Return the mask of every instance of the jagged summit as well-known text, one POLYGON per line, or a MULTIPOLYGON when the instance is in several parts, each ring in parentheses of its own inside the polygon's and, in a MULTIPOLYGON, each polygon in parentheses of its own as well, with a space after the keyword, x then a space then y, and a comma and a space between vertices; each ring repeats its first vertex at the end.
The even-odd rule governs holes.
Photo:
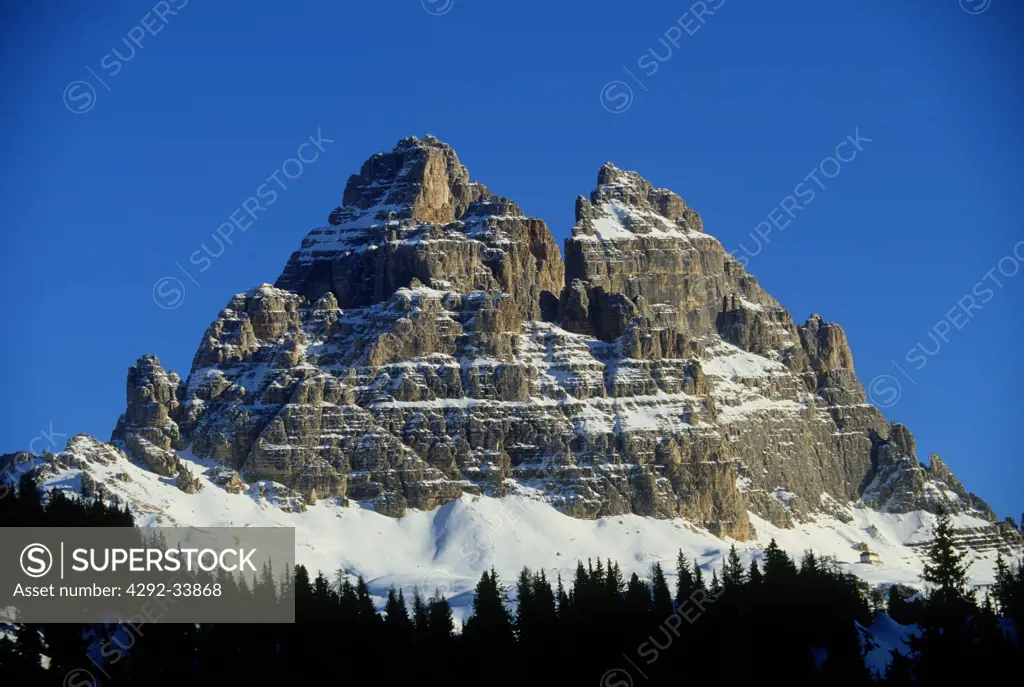
MULTIPOLYGON (((701 218, 680 196, 610 162, 600 167, 595 190, 577 200, 577 221, 567 242, 565 266, 546 225, 471 179, 452 147, 431 136, 403 138, 390 153, 375 153, 350 180, 328 226, 309 233, 274 286, 236 296, 207 333, 181 395, 180 421, 196 455, 214 457, 251 478, 270 478, 310 495, 371 499, 382 512, 401 513, 408 506, 428 508, 465 492, 503 493, 533 483, 564 511, 582 517, 631 511, 656 516, 682 515, 714 530, 741 538, 748 536, 747 510, 781 524, 821 511, 840 513, 855 502, 898 511, 942 505, 992 516, 941 467, 919 468, 908 432, 867 404, 843 329, 814 314, 801 326, 704 230, 701 218)), ((174 443, 174 431, 166 432, 151 443, 174 443)))
POLYGON ((350 177, 343 193, 343 206, 331 213, 330 225, 342 225, 347 221, 371 215, 377 220, 387 220, 390 214, 394 220, 408 219, 420 222, 445 223, 459 219, 474 201, 491 195, 488 189, 480 184, 470 182, 469 174, 451 147, 428 134, 422 141, 414 136, 400 140, 391 153, 376 153, 363 164, 359 173, 350 177))
POLYGON ((330 291, 342 307, 359 307, 381 302, 414 280, 435 288, 454 288, 461 292, 480 291, 511 294, 524 318, 541 319, 545 307, 551 316, 562 286, 562 260, 556 244, 543 220, 525 217, 516 203, 491 193, 484 185, 472 182, 452 147, 429 135, 422 140, 413 137, 402 139, 391 153, 376 153, 363 164, 359 174, 350 177, 343 195, 343 206, 330 213, 329 226, 312 230, 288 263, 275 285, 315 300, 330 291))
POLYGON ((593 234, 591 222, 584 222, 608 216, 624 220, 624 228, 633 232, 643 234, 654 232, 703 232, 701 217, 686 205, 682 198, 668 189, 656 188, 637 172, 619 169, 612 162, 606 162, 598 172, 597 187, 590 195, 589 203, 582 195, 577 201, 576 212, 577 225, 573 233, 593 234))
MULTIPOLYGON (((631 513, 662 518, 682 517, 716 535, 748 540, 756 518, 784 527, 824 517, 851 523, 859 509, 900 513, 943 508, 992 521, 991 510, 957 481, 937 456, 928 468, 918 463, 910 430, 888 421, 865 397, 843 329, 815 314, 801 325, 705 230, 699 214, 678 195, 607 162, 598 173, 596 189, 577 200, 576 222, 562 256, 546 224, 471 179, 452 148, 431 136, 402 139, 391 152, 372 155, 346 183, 342 205, 292 253, 278 281, 235 295, 204 334, 185 382, 146 355, 129 372, 125 413, 111 438, 115 446, 187 491, 199 487, 178 460, 180 451, 217 465, 215 482, 236 495, 249 483, 269 483, 290 508, 325 498, 359 501, 388 516, 431 509, 467 494, 528 494, 580 519, 631 513)), ((1004 529, 992 537, 1019 546, 1020 537, 1004 529)))

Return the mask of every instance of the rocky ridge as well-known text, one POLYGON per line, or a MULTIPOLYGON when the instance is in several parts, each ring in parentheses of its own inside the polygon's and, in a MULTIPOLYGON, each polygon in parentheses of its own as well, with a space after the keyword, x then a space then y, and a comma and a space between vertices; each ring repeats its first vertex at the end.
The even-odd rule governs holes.
MULTIPOLYGON (((291 504, 332 497, 367 502, 384 515, 401 516, 410 508, 429 510, 463 495, 522 493, 547 500, 568 515, 585 518, 627 513, 688 520, 722 537, 752 538, 748 511, 781 527, 824 514, 844 521, 858 507, 897 513, 944 508, 996 521, 989 507, 960 484, 936 455, 927 467, 918 462, 910 430, 888 422, 865 398, 842 327, 814 315, 800 325, 704 228, 700 216, 677 195, 608 163, 599 170, 596 190, 576 202, 576 221, 562 257, 547 225, 472 180, 450 147, 430 136, 402 139, 391 153, 377 153, 350 179, 326 226, 309 232, 276 281, 233 297, 204 334, 186 382, 147 354, 128 371, 127 408, 112 435, 110 450, 122 451, 191 493, 199 484, 177 461, 177 450, 221 465, 217 483, 239 494, 248 482, 274 482, 291 504)), ((999 540, 1020 547, 1020 533, 999 527, 999 540)))

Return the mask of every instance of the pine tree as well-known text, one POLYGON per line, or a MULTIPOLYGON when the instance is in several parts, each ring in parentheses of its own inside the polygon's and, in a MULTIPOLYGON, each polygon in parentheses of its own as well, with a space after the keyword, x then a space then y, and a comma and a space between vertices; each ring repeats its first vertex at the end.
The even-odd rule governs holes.
POLYGON ((418 588, 414 588, 413 609, 413 622, 416 636, 422 639, 427 637, 429 633, 429 611, 427 603, 423 599, 419 592, 418 588))
POLYGON ((713 570, 712 578, 710 583, 709 592, 711 596, 716 598, 722 594, 723 588, 721 584, 717 575, 717 571, 713 570))
MULTIPOLYGON (((40 492, 32 477, 31 472, 27 472, 20 477, 17 493, 19 510, 21 514, 22 522, 38 526, 44 524, 45 513, 40 492)), ((60 492, 54 492, 55 497, 60 496, 60 492)))
POLYGON ((996 562, 996 573, 992 591, 992 595, 1000 613, 1024 626, 1024 560, 1018 563, 1016 573, 1013 569, 1013 565, 1008 565, 999 552, 996 562))
POLYGON ((350 581, 346 578, 341 582, 337 596, 341 612, 350 618, 354 618, 358 616, 359 603, 356 591, 350 581))
POLYGON ((990 595, 986 593, 977 613, 970 619, 974 641, 973 649, 976 656, 977 664, 995 667, 1005 663, 1004 670, 1000 671, 997 667, 993 674, 1007 674, 1011 669, 1019 667, 1019 654, 1014 661, 1013 653, 1010 649, 1010 644, 1005 641, 990 595))
POLYGON ((569 618, 571 612, 570 605, 570 600, 568 595, 565 591, 560 572, 557 575, 557 588, 556 597, 558 618, 564 622, 569 618))
POLYGON ((695 590, 706 592, 707 590, 702 570, 695 558, 693 565, 693 582, 695 590))
POLYGON ((428 610, 428 630, 430 639, 435 645, 449 641, 454 633, 454 624, 453 613, 449 603, 439 590, 436 590, 434 595, 430 600, 428 610))
POLYGON ((1009 596, 1009 603, 1008 608, 1003 612, 1008 616, 1015 619, 1019 627, 1024 627, 1024 557, 1018 563, 1016 575, 1013 582, 1013 586, 1009 596))
POLYGON ((296 608, 310 609, 312 605, 313 595, 313 589, 307 568, 301 564, 295 565, 295 578, 294 583, 296 608))
POLYGON ((295 594, 295 574, 286 561, 284 567, 284 572, 281 579, 279 594, 279 603, 284 604, 294 604, 295 594))
POLYGON ((260 577, 258 581, 254 581, 253 593, 255 602, 264 606, 268 607, 276 603, 277 594, 275 582, 270 560, 262 566, 260 577))
MULTIPOLYGON (((331 604, 333 594, 325 577, 322 572, 318 572, 318 574, 314 581, 312 594, 314 607, 324 608, 331 604)), ((241 585, 245 584, 244 576, 241 581, 241 585)))
POLYGON ((928 559, 925 563, 922 578, 931 588, 928 598, 928 605, 943 615, 964 615, 975 606, 974 594, 968 590, 967 570, 970 564, 967 552, 958 552, 954 545, 953 530, 951 519, 947 512, 942 511, 938 516, 934 531, 934 539, 927 549, 928 559))
POLYGON ((412 635, 413 625, 408 612, 402 592, 397 591, 393 585, 389 590, 385 608, 386 615, 383 624, 390 636, 391 640, 405 642, 412 635))
POLYGON ((978 625, 969 618, 979 614, 973 595, 967 588, 967 554, 958 552, 954 545, 952 520, 944 510, 938 514, 933 540, 927 548, 927 556, 922 577, 927 587, 927 595, 918 636, 911 638, 910 644, 915 656, 915 671, 921 684, 959 684, 971 678, 975 666, 972 657, 978 657, 979 646, 978 625))
POLYGON ((672 614, 673 610, 672 601, 672 596, 662 568, 659 562, 655 562, 652 566, 651 572, 653 605, 653 611, 657 616, 662 618, 667 617, 672 614))
POLYGON ((612 607, 617 607, 621 605, 624 596, 625 588, 625 583, 620 569, 618 563, 613 563, 609 558, 606 568, 606 578, 605 593, 612 607))
POLYGON ((870 590, 869 597, 869 602, 873 617, 886 612, 886 598, 881 588, 875 587, 870 590))
POLYGON ((819 571, 819 566, 817 558, 811 549, 805 552, 805 553, 800 566, 799 573, 801 576, 806 578, 815 576, 819 571))
MULTIPOLYGON (((240 575, 238 579, 238 592, 240 597, 244 597, 250 595, 251 591, 247 583, 244 575, 240 575)), ((322 579, 326 587, 326 579, 322 578, 322 575, 317 578, 318 583, 322 579)))
POLYGON ((909 602, 905 597, 899 584, 891 584, 888 590, 886 605, 887 614, 895 621, 903 625, 907 625, 916 623, 920 620, 919 605, 909 602))
POLYGON ((343 568, 339 568, 335 571, 331 588, 340 596, 342 595, 343 587, 348 580, 348 572, 343 568))
POLYGON ((752 589, 757 589, 762 584, 763 580, 761 572, 758 566, 757 560, 754 558, 751 562, 748 574, 748 587, 752 589))
POLYGON ((744 583, 744 570, 734 544, 730 548, 727 560, 723 568, 723 579, 722 579, 724 591, 731 593, 740 589, 744 583))
POLYGON ((533 610, 538 635, 543 638, 553 635, 556 629, 558 618, 554 593, 544 571, 535 574, 532 581, 532 588, 533 610))
POLYGON ((516 582, 517 598, 517 607, 515 621, 515 628, 520 641, 531 636, 531 623, 535 620, 534 611, 534 592, 533 581, 529 569, 524 566, 516 582))
POLYGON ((380 617, 377 613, 364 578, 360 575, 357 580, 356 591, 356 612, 360 623, 364 629, 373 628, 380 623, 380 617))
POLYGON ((504 591, 500 586, 500 582, 493 567, 489 572, 485 571, 476 587, 473 603, 473 614, 466 623, 463 634, 467 641, 482 642, 493 648, 510 644, 513 640, 513 624, 506 603, 504 591))
POLYGON ((1010 590, 1012 586, 1012 578, 1008 567, 1001 551, 997 552, 995 579, 992 588, 992 593, 1000 610, 1005 613, 1005 609, 1007 604, 1010 590))
POLYGON ((995 611, 991 599, 990 595, 986 590, 984 597, 983 602, 980 607, 982 614, 992 617, 995 617, 995 611))
POLYGON ((678 609, 689 598, 696 588, 693 574, 691 570, 689 562, 681 549, 680 549, 677 556, 676 568, 677 576, 675 601, 678 609))
POLYGON ((633 572, 627 585, 626 594, 626 606, 628 611, 635 615, 646 615, 652 610, 653 606, 650 589, 646 583, 639 579, 640 578, 633 572))
POLYGON ((570 593, 571 606, 590 609, 590 600, 588 592, 589 582, 589 575, 586 568, 584 568, 582 561, 578 561, 573 584, 570 593))
POLYGON ((777 545, 773 537, 764 551, 764 579, 766 583, 772 585, 783 584, 790 580, 796 572, 796 567, 791 558, 777 545))

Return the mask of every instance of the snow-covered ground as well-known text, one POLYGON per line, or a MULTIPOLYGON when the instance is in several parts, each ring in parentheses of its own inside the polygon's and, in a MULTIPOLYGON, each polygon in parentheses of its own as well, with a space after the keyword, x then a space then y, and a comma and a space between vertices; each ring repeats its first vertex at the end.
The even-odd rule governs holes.
POLYGON ((867 629, 858 624, 863 648, 866 650, 864 657, 865 665, 879 677, 884 677, 885 672, 892 659, 892 651, 905 655, 909 655, 908 641, 918 633, 918 627, 914 625, 901 625, 886 614, 879 614, 867 629))
MULTIPOLYGON (((450 599, 458 621, 469 616, 473 589, 483 571, 493 566, 506 584, 511 584, 522 566, 545 570, 552 583, 558 573, 571 581, 577 560, 601 557, 618 561, 625 575, 647 576, 652 564, 659 561, 672 578, 678 549, 699 562, 708 574, 719 566, 732 543, 680 519, 662 520, 627 514, 587 521, 566 516, 540 500, 517 496, 497 498, 466 496, 427 513, 413 510, 399 519, 382 516, 363 504, 339 505, 336 499, 322 500, 301 513, 284 512, 272 501, 274 488, 271 483, 253 484, 243 494, 229 494, 205 475, 214 463, 195 460, 185 451, 181 461, 203 482, 204 488, 192 496, 177 489, 172 481, 122 458, 112 464, 90 463, 86 469, 119 498, 129 500, 140 526, 277 526, 295 528, 298 562, 333 579, 337 570, 363 575, 381 607, 391 584, 404 589, 408 597, 415 586, 428 595, 438 588, 450 599), (114 478, 117 473, 126 473, 130 482, 114 478)), ((852 509, 849 523, 826 517, 785 530, 750 514, 758 539, 735 544, 747 564, 774 537, 779 545, 799 559, 806 550, 834 557, 840 566, 874 585, 897 582, 920 587, 921 554, 903 544, 929 539, 934 516, 927 513, 885 514, 866 509, 852 509), (856 544, 866 544, 880 556, 880 564, 861 564, 856 544)), ((975 585, 992 582, 995 553, 975 554, 970 573, 975 585)), ((82 472, 74 468, 48 478, 45 487, 79 491, 82 472)), ((984 521, 960 515, 956 526, 977 526, 984 521)))

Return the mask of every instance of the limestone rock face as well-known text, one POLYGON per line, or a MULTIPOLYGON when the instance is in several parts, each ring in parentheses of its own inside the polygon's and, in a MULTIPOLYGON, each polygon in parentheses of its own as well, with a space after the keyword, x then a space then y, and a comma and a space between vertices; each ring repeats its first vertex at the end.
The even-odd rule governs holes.
POLYGON ((577 200, 575 225, 565 247, 565 264, 546 225, 472 180, 450 147, 430 136, 401 140, 392 152, 373 155, 350 180, 328 226, 310 231, 276 282, 235 296, 205 332, 185 385, 148 355, 129 372, 128 407, 112 438, 135 458, 190 487, 193 478, 175 468, 172 450, 189 447, 195 457, 220 463, 214 482, 236 492, 255 482, 298 510, 322 498, 354 499, 396 518, 410 509, 432 509, 463 494, 523 492, 544 498, 569 515, 583 518, 630 513, 667 518, 680 516, 723 536, 751 538, 749 511, 784 527, 822 512, 848 521, 853 508, 955 510, 995 519, 985 503, 965 490, 936 456, 926 468, 917 463, 912 435, 866 402, 843 328, 814 314, 801 325, 704 229, 702 219, 677 195, 608 163, 600 169, 595 191, 577 200))
POLYGON ((123 447, 135 460, 143 462, 158 474, 175 478, 180 468, 180 463, 175 452, 185 447, 181 430, 178 423, 182 415, 181 400, 184 388, 182 381, 178 375, 164 370, 156 356, 148 354, 140 358, 134 366, 129 369, 126 395, 127 407, 112 434, 111 442, 123 447))
POLYGON ((180 490, 188 494, 194 494, 202 489, 202 482, 187 469, 183 468, 178 474, 174 485, 180 490))
POLYGON ((493 195, 485 186, 471 181, 452 148, 428 135, 422 141, 414 137, 403 139, 391 153, 378 153, 365 162, 359 174, 351 176, 343 194, 343 206, 330 213, 328 227, 313 230, 290 260, 275 286, 299 293, 312 302, 331 292, 342 308, 363 307, 384 301, 399 288, 408 287, 414 279, 427 286, 467 293, 475 290, 504 293, 513 301, 523 320, 553 315, 564 277, 559 248, 542 220, 525 217, 515 202, 493 195))
POLYGON ((98 484, 89 472, 90 468, 95 466, 112 467, 117 466, 119 462, 128 460, 128 456, 119 448, 113 445, 104 443, 86 434, 78 434, 69 439, 64 449, 55 454, 43 453, 41 464, 34 454, 23 451, 0 456, 0 494, 7 495, 1 488, 9 488, 8 481, 17 483, 16 479, 5 479, 9 476, 21 471, 29 472, 37 483, 60 476, 68 470, 81 471, 82 478, 81 487, 87 497, 102 496, 106 493, 102 484, 98 484), (34 466, 28 470, 26 466, 34 466))
POLYGON ((235 470, 221 466, 209 471, 208 475, 213 483, 223 487, 225 491, 231 494, 239 494, 244 492, 247 487, 235 470))
POLYGON ((996 522, 996 517, 988 505, 977 496, 968 492, 952 474, 938 455, 933 453, 928 466, 919 463, 916 457, 914 439, 906 427, 893 423, 887 439, 877 442, 874 453, 871 478, 863 493, 862 502, 869 507, 890 512, 907 512, 915 510, 937 511, 941 508, 951 512, 973 511, 991 522, 996 522))

